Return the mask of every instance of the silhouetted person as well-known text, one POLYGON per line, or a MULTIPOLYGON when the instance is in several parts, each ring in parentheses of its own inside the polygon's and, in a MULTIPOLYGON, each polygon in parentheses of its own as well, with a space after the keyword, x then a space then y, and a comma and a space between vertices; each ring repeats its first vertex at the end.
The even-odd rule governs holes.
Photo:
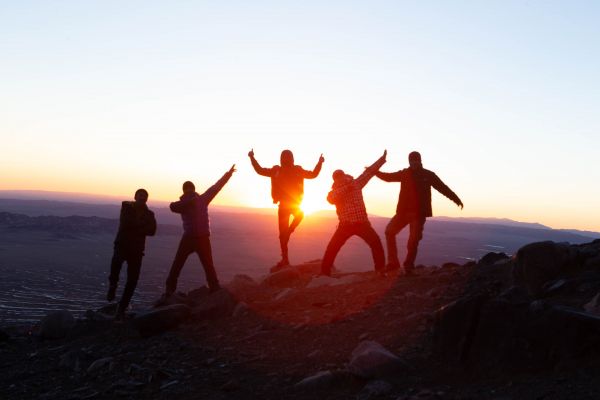
POLYGON ((149 210, 146 204, 148 197, 148 192, 144 189, 138 189, 134 196, 135 201, 123 201, 120 214, 120 219, 118 231, 114 244, 114 253, 112 258, 107 301, 114 301, 122 264, 127 261, 127 281, 120 301, 117 308, 116 318, 122 319, 137 285, 144 253, 146 236, 153 236, 156 231, 156 220, 153 212, 149 210))
POLYGON ((169 296, 175 292, 179 275, 189 255, 193 253, 197 253, 204 269, 208 287, 213 292, 220 289, 219 283, 214 266, 212 255, 208 209, 210 203, 225 185, 235 171, 235 164, 218 181, 201 195, 196 193, 194 184, 188 180, 182 185, 183 193, 179 201, 170 204, 170 211, 181 214, 184 232, 166 282, 165 296, 169 296))
POLYGON ((304 190, 304 179, 314 179, 319 175, 324 159, 322 153, 318 162, 312 171, 305 170, 300 166, 294 164, 294 160, 293 153, 289 150, 282 151, 280 158, 281 165, 276 165, 271 168, 265 168, 261 167, 254 157, 254 153, 252 149, 248 154, 254 169, 260 175, 271 178, 271 193, 274 205, 279 203, 278 212, 280 246, 282 259, 270 270, 273 272, 289 265, 288 250, 288 243, 291 235, 303 219, 304 214, 300 207, 303 198, 304 190), (289 217, 293 218, 291 224, 289 217))
POLYGON ((407 246, 407 253, 404 263, 405 274, 409 275, 413 272, 419 242, 422 238, 423 230, 426 218, 432 216, 431 191, 432 187, 462 208, 463 204, 459 197, 433 172, 423 168, 420 153, 414 151, 409 154, 409 168, 392 173, 377 172, 376 176, 386 182, 401 182, 401 187, 395 215, 388 224, 385 231, 388 253, 388 261, 387 268, 391 270, 400 268, 396 243, 396 236, 405 226, 410 225, 410 231, 407 246))
POLYGON ((327 247, 322 261, 321 274, 330 276, 333 263, 340 249, 349 238, 356 235, 363 239, 369 245, 373 257, 375 270, 380 273, 384 272, 385 260, 384 251, 380 238, 370 224, 362 194, 363 188, 386 161, 387 150, 374 164, 365 169, 363 173, 356 179, 340 170, 334 171, 332 188, 327 197, 328 202, 336 206, 339 223, 337 228, 327 247))

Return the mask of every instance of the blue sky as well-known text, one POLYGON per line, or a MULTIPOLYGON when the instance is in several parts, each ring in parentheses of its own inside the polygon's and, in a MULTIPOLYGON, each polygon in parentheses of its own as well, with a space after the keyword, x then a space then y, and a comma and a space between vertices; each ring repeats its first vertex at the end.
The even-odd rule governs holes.
MULTIPOLYGON (((182 181, 189 178, 208 186, 234 161, 239 167, 238 175, 217 201, 226 204, 264 206, 269 204, 268 185, 251 171, 245 154, 253 146, 261 162, 274 165, 282 148, 291 148, 305 168, 313 165, 321 151, 326 157, 323 175, 307 186, 307 201, 327 207, 323 197, 331 183, 331 171, 339 167, 356 174, 385 148, 391 153, 384 171, 405 168, 408 151, 421 150, 425 165, 435 171, 462 197, 466 207, 462 212, 441 195, 433 198, 436 215, 506 217, 556 226, 600 230, 600 171, 596 162, 600 139, 600 24, 600 3, 588 1, 520 2, 284 2, 128 2, 0 2, 0 134, 6 146, 0 165, 0 189, 43 189, 127 195, 138 186, 145 186, 160 199, 176 198, 182 181)), ((364 191, 369 210, 385 216, 393 212, 398 187, 375 181, 364 191)))

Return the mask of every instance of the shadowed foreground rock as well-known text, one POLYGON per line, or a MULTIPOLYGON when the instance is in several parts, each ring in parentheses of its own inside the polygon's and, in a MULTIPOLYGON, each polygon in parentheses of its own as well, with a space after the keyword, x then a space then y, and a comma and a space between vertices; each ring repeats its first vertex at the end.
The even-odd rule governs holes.
POLYGON ((149 336, 161 333, 177 326, 185 320, 187 319, 191 312, 190 307, 182 304, 174 304, 167 306, 161 307, 141 313, 134 318, 132 322, 135 327, 142 336, 149 336))
POLYGON ((66 337, 68 335, 75 324, 75 319, 69 311, 65 310, 61 310, 59 311, 51 312, 42 319, 39 330, 39 336, 44 339, 58 339, 66 337))

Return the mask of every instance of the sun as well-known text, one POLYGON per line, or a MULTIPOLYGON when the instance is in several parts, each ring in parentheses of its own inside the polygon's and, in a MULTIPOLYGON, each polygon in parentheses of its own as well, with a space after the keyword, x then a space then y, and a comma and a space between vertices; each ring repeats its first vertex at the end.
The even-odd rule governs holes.
POLYGON ((305 215, 309 215, 314 213, 320 211, 331 209, 331 205, 330 205, 324 200, 318 198, 314 198, 308 197, 310 198, 304 198, 301 205, 301 208, 305 215))

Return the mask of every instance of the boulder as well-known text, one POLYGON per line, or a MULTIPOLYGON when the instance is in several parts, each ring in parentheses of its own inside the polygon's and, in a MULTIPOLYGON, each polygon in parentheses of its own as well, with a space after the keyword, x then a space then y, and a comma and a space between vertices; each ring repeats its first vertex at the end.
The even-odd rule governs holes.
POLYGON ((139 314, 132 321, 134 326, 142 336, 149 336, 164 332, 177 326, 189 317, 191 311, 189 306, 181 304, 172 305, 161 307, 139 314))
POLYGON ((298 286, 302 281, 302 276, 298 270, 294 268, 284 268, 284 269, 268 275, 263 279, 262 284, 270 287, 281 288, 298 286))
POLYGON ((254 288, 258 285, 254 279, 247 275, 243 274, 237 274, 232 278, 231 282, 226 285, 228 289, 235 293, 242 293, 250 289, 254 288))
POLYGON ((590 302, 586 303, 584 306, 585 311, 590 314, 597 316, 600 316, 600 292, 593 297, 590 302))
POLYGON ((163 294, 153 305, 154 308, 159 308, 167 306, 175 305, 177 304, 188 305, 187 295, 181 292, 177 292, 169 295, 163 294))
POLYGON ((377 342, 371 341, 363 341, 353 350, 348 368, 349 372, 359 377, 369 379, 383 377, 403 370, 405 371, 409 369, 409 366, 397 356, 389 351, 377 342))
POLYGON ((59 339, 67 336, 75 324, 75 319, 69 311, 65 310, 58 310, 60 311, 55 311, 48 314, 41 320, 39 332, 40 337, 44 339, 59 339))
POLYGON ((508 260, 509 256, 502 252, 489 252, 481 258, 478 262, 479 266, 486 265, 493 265, 499 262, 499 261, 508 260))
POLYGON ((488 300, 488 296, 484 294, 465 296, 443 307, 436 312, 434 326, 433 350, 438 354, 446 361, 456 363, 461 363, 466 362, 473 339, 480 317, 480 311, 484 303, 488 300))
POLYGON ((334 373, 329 370, 321 371, 313 375, 307 377, 295 384, 295 387, 299 389, 321 389, 325 388, 330 387, 335 383, 336 377, 334 373))
POLYGON ((229 291, 225 289, 221 289, 198 301, 191 311, 191 317, 196 320, 209 319, 214 319, 231 316, 238 301, 231 295, 229 291))
POLYGON ((113 361, 113 357, 106 357, 104 358, 98 359, 93 362, 88 368, 85 372, 89 375, 94 374, 100 371, 105 368, 113 361))
POLYGON ((376 380, 368 383, 365 386, 359 393, 357 396, 357 400, 370 400, 375 398, 382 397, 388 395, 392 391, 393 387, 390 383, 382 380, 376 380))
POLYGON ((549 241, 532 243, 527 245, 518 250, 513 270, 513 277, 515 284, 521 285, 527 288, 530 294, 535 297, 540 296, 543 292, 544 285, 549 281, 557 279, 564 273, 568 271, 569 264, 572 259, 570 250, 568 245, 549 241))

